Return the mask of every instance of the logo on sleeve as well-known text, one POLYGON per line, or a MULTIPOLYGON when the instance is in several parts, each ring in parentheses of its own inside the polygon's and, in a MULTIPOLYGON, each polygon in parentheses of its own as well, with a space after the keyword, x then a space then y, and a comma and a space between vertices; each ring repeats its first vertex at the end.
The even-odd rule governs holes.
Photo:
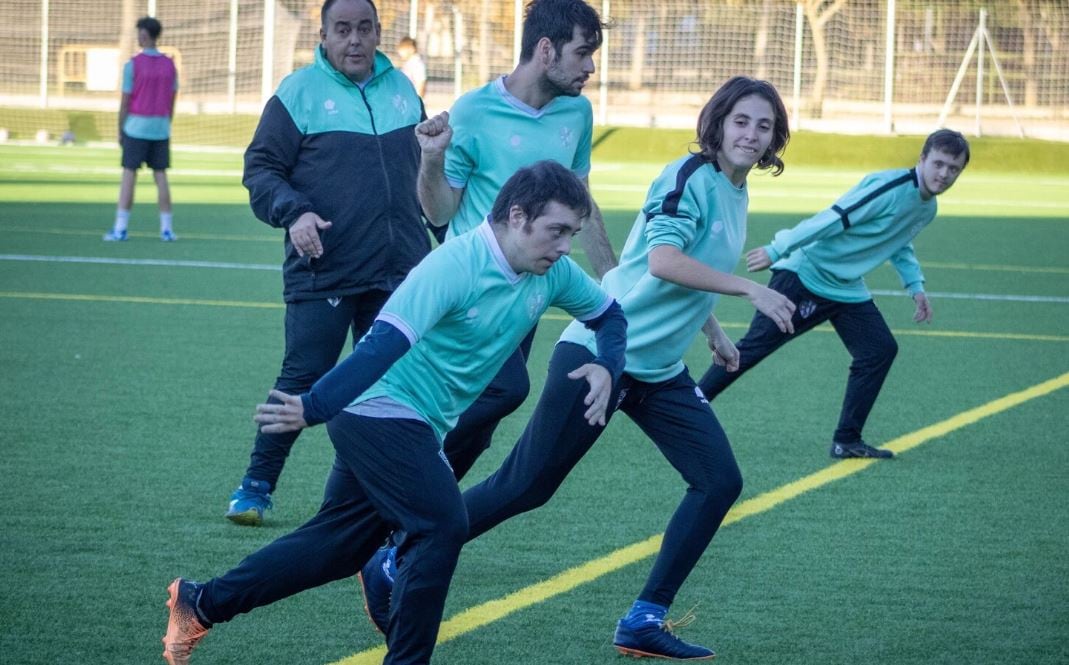
POLYGON ((528 315, 531 320, 537 320, 546 309, 546 296, 542 293, 536 293, 529 296, 527 300, 528 315))
POLYGON ((400 94, 396 94, 393 99, 393 104, 395 108, 401 115, 405 115, 408 110, 408 103, 406 99, 400 94))
POLYGON ((562 146, 566 147, 570 146, 573 142, 574 133, 570 127, 565 126, 560 128, 559 136, 560 140, 562 146))

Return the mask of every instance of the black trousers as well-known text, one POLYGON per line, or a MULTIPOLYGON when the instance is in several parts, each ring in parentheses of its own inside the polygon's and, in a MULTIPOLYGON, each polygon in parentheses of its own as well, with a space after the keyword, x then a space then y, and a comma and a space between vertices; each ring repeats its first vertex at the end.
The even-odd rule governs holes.
POLYGON ((406 564, 399 567, 393 592, 387 637, 388 653, 384 664, 428 664, 435 644, 448 588, 468 528, 463 500, 452 472, 441 452, 439 441, 428 425, 417 420, 372 418, 343 412, 326 425, 337 454, 319 511, 310 521, 243 560, 236 568, 206 583, 200 606, 209 622, 225 622, 240 614, 322 584, 354 575, 366 563, 391 528, 404 529, 407 535, 397 554, 406 564))
MULTIPOLYGON (((615 389, 614 403, 646 433, 687 483, 687 490, 666 528, 662 546, 639 599, 669 607, 743 488, 741 475, 724 431, 686 370, 665 382, 645 383, 625 374, 615 389)), ((589 425, 583 415, 587 408, 583 401, 588 391, 588 383, 567 378, 567 374, 595 357, 583 346, 561 341, 556 347, 550 362, 547 381, 535 411, 519 441, 497 471, 463 494, 469 517, 469 541, 507 519, 545 504, 602 433, 603 427, 589 425)))
MULTIPOLYGON (((285 317, 285 351, 280 373, 273 387, 288 394, 300 394, 308 391, 314 383, 336 365, 350 330, 355 344, 368 330, 391 292, 375 290, 340 298, 335 304, 323 299, 287 303, 285 317)), ((301 431, 269 435, 258 430, 245 477, 269 482, 272 489, 276 488, 287 458, 301 431)), ((268 402, 279 403, 269 397, 268 402)))
POLYGON ((833 442, 854 443, 862 441, 862 431, 898 351, 897 343, 874 302, 845 303, 828 300, 810 292, 793 271, 776 270, 767 286, 789 298, 797 307, 792 320, 795 330, 793 335, 781 332, 773 321, 760 312, 755 313, 748 331, 737 345, 740 355, 740 366, 736 372, 728 372, 721 366, 712 365, 698 383, 704 395, 711 401, 751 368, 785 344, 824 322, 829 321, 852 357, 846 389, 838 424, 833 436, 833 442))

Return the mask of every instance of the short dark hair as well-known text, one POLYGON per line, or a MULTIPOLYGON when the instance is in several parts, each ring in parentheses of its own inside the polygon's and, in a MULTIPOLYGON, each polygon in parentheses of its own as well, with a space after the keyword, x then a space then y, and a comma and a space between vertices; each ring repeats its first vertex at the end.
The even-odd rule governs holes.
POLYGON ((609 27, 602 22, 596 10, 582 0, 532 0, 526 7, 521 39, 520 62, 524 63, 530 61, 534 54, 535 45, 543 38, 549 38, 559 56, 564 45, 573 39, 575 26, 579 27, 588 44, 597 49, 602 45, 602 30, 609 27))
POLYGON ((591 214, 592 204, 586 186, 572 171, 554 160, 543 160, 519 169, 506 181, 496 198, 491 211, 491 221, 496 224, 506 224, 509 218, 509 213, 513 206, 518 206, 530 221, 540 216, 549 203, 554 201, 576 212, 580 218, 586 218, 591 214))
POLYGON ((921 152, 921 158, 926 157, 933 148, 947 153, 956 158, 964 152, 965 158, 964 166, 968 164, 970 157, 970 147, 964 135, 954 130, 944 128, 934 132, 927 137, 921 152))
POLYGON ((784 103, 775 87, 769 82, 742 76, 737 76, 730 79, 717 90, 699 114, 697 125, 697 143, 700 149, 700 154, 710 161, 714 161, 723 139, 723 123, 738 101, 744 97, 755 95, 762 97, 771 104, 774 114, 773 137, 769 147, 757 162, 758 169, 773 169, 773 176, 783 173, 784 167, 780 154, 786 146, 790 137, 788 117, 784 103))
MULTIPOLYGON (((320 17, 321 15, 321 25, 326 28, 326 16, 329 11, 338 0, 325 0, 321 8, 320 17)), ((377 8, 373 0, 365 0, 371 7, 376 18, 376 22, 378 19, 378 15, 377 8)))
POLYGON ((146 16, 139 19, 136 24, 136 28, 140 30, 144 29, 152 40, 156 40, 162 32, 162 26, 160 22, 153 17, 146 16))

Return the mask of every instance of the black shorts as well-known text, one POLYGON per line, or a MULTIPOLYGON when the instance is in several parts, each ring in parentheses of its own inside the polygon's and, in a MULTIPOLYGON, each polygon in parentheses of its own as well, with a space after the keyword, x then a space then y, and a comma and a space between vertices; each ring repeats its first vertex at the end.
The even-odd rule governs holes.
POLYGON ((149 140, 134 138, 124 134, 122 138, 122 168, 137 171, 143 163, 153 170, 164 170, 169 168, 169 139, 159 140, 149 140))

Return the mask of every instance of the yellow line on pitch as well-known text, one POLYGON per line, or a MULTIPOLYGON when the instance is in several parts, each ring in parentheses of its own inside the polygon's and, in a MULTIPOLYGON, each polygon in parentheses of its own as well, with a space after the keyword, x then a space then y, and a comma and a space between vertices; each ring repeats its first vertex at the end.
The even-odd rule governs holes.
MULTIPOLYGON (((605 556, 567 570, 547 580, 521 589, 500 599, 492 600, 460 612, 442 623, 437 643, 442 644, 526 608, 567 592, 653 555, 659 551, 663 534, 659 534, 617 550, 605 556)), ((890 441, 883 446, 898 454, 1029 401, 1069 386, 1069 371, 1058 377, 992 401, 890 441)), ((738 504, 726 516, 723 527, 770 510, 801 495, 862 471, 878 461, 873 459, 843 460, 814 473, 738 504)), ((384 645, 349 656, 330 665, 370 665, 381 661, 386 652, 384 645)))
MULTIPOLYGON (((1069 342, 1069 336, 1009 333, 996 333, 961 331, 917 330, 919 329, 893 329, 894 335, 910 336, 986 339, 1003 340, 1069 342)), ((546 313, 542 318, 548 320, 569 321, 573 320, 570 316, 552 313, 546 313)), ((725 322, 721 321, 721 327, 735 329, 747 329, 750 324, 746 323, 725 322)), ((835 330, 828 324, 823 324, 813 329, 815 332, 831 333, 835 330)))
MULTIPOLYGON (((85 294, 70 294, 39 292, 14 292, 0 291, 0 298, 65 301, 133 303, 139 304, 178 305, 267 309, 281 309, 285 304, 263 302, 150 297, 85 294)), ((900 330, 893 330, 895 335, 1028 341, 1069 342, 1069 336, 1028 334, 971 332, 962 331, 900 330)), ((572 321, 571 316, 546 312, 541 319, 560 321, 572 321)), ((749 323, 720 322, 723 328, 748 329, 749 323)), ((820 332, 834 332, 830 325, 821 325, 813 330, 820 332)))

